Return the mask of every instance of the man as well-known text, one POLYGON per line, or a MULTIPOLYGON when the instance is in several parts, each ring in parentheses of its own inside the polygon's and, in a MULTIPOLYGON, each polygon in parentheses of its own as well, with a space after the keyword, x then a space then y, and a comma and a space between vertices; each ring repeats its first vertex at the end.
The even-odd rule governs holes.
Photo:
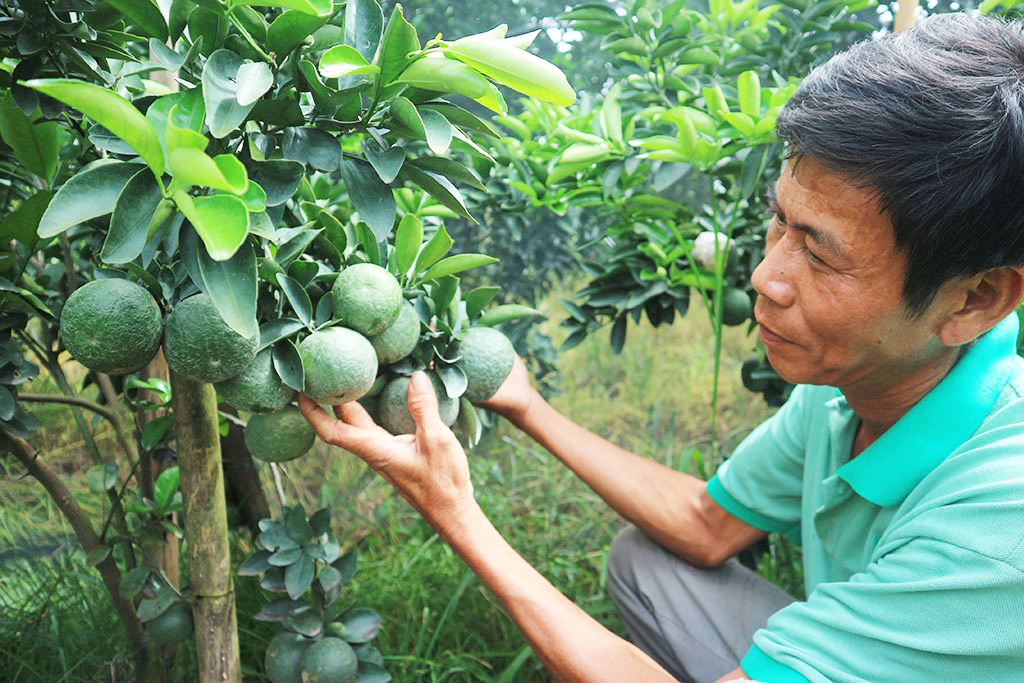
POLYGON ((556 455, 633 525, 615 541, 609 563, 609 586, 636 646, 609 633, 556 591, 506 544, 475 503, 465 457, 454 436, 440 422, 429 381, 419 373, 410 385, 409 404, 417 423, 417 435, 392 437, 375 425, 357 404, 338 405, 336 421, 303 397, 300 405, 323 439, 358 454, 398 489, 495 593, 555 678, 567 681, 723 681, 748 678, 769 682, 1024 681, 1024 368, 1016 353, 1016 308, 1024 296, 1024 38, 1021 26, 962 16, 940 16, 904 34, 861 44, 812 72, 779 119, 778 130, 792 154, 775 187, 764 259, 753 275, 761 337, 775 370, 798 387, 785 407, 751 434, 708 484, 617 448, 558 414, 531 388, 522 362, 487 404, 556 455), (770 532, 781 532, 803 543, 808 599, 798 603, 728 558, 770 532))

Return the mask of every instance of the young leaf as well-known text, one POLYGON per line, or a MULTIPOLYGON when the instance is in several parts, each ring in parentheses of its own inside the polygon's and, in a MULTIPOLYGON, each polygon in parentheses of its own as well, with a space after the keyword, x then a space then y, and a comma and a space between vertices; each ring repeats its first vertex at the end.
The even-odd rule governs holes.
POLYGON ((567 106, 575 103, 576 95, 562 71, 552 64, 509 43, 471 36, 454 41, 443 48, 444 52, 453 56, 496 81, 526 95, 561 106, 567 106))
POLYGON ((415 214, 406 214, 402 219, 396 232, 394 256, 399 273, 404 277, 408 275, 415 262, 416 257, 419 252, 423 236, 423 224, 415 214))
POLYGON ((444 93, 457 93, 473 99, 483 97, 487 91, 487 80, 480 73, 461 61, 439 57, 423 57, 410 64, 398 77, 395 82, 405 83, 417 88, 444 93))
POLYGON ((242 200, 234 196, 220 195, 192 198, 185 192, 180 190, 173 196, 178 209, 185 215, 202 239, 211 258, 218 261, 228 260, 243 242, 248 231, 248 212, 242 200))
POLYGON ((263 62, 242 63, 236 74, 237 93, 236 97, 238 104, 243 107, 251 105, 261 98, 273 85, 274 78, 268 66, 263 62))
POLYGON ((302 13, 319 17, 328 17, 332 11, 332 5, 331 0, 243 0, 241 4, 257 6, 263 6, 270 5, 292 9, 302 13))
POLYGON ((454 243, 450 236, 446 232, 442 224, 417 256, 414 272, 420 272, 430 267, 445 255, 450 249, 454 243))
POLYGON ((379 73, 379 67, 369 64, 366 58, 354 47, 347 45, 339 45, 329 49, 321 56, 318 66, 318 72, 324 78, 337 78, 361 75, 373 76, 379 73))
POLYGON ((497 262, 497 258, 481 254, 466 253, 455 255, 442 259, 430 267, 422 276, 422 280, 438 279, 445 276, 497 262))
POLYGON ((431 110, 423 110, 419 112, 425 132, 425 137, 429 148, 436 154, 444 154, 448 149, 451 143, 453 134, 453 127, 443 115, 431 110))
POLYGON ((132 261, 140 255, 147 239, 150 223, 156 209, 162 200, 161 190, 150 170, 144 168, 136 173, 128 182, 119 195, 113 211, 108 232, 101 249, 101 260, 109 264, 122 264, 132 261))
POLYGON ((25 84, 78 110, 104 127, 129 145, 152 170, 156 177, 162 176, 164 171, 164 154, 158 135, 150 122, 127 100, 99 86, 71 79, 34 79, 25 84))
POLYGON ((760 118, 761 98, 761 88, 759 78, 757 72, 753 70, 749 70, 740 74, 737 83, 737 88, 740 110, 744 114, 756 120, 760 118))
POLYGON ((147 452, 151 451, 161 442, 173 423, 173 417, 166 415, 147 422, 141 433, 141 439, 143 450, 147 452))
POLYGON ((474 321, 478 315, 482 312, 500 290, 500 287, 490 286, 482 286, 474 289, 467 293, 464 298, 466 304, 467 316, 470 321, 474 321))
POLYGON ((491 326, 524 318, 541 315, 539 311, 529 307, 517 304, 504 304, 493 308, 485 312, 477 323, 478 325, 491 326))

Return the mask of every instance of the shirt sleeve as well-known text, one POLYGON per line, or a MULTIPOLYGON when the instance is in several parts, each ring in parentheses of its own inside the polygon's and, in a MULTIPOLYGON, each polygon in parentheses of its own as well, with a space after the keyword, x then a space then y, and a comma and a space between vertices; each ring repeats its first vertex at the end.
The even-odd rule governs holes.
POLYGON ((1024 662, 1020 646, 1024 630, 1020 616, 1024 610, 1024 574, 1016 566, 973 550, 931 538, 915 538, 879 559, 846 582, 821 584, 804 603, 795 603, 777 612, 754 637, 754 646, 740 665, 750 678, 778 683, 877 683, 885 681, 1018 681, 1024 662))
POLYGON ((810 403, 814 400, 810 386, 797 386, 784 406, 774 415, 756 428, 737 448, 732 456, 721 465, 715 475, 708 483, 708 494, 723 508, 751 526, 769 532, 790 533, 800 525, 804 464, 809 424, 808 412, 810 403))

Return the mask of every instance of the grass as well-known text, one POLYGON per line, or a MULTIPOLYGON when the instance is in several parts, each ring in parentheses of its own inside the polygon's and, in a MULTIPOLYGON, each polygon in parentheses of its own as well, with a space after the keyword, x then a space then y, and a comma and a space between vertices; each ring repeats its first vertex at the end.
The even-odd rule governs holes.
MULTIPOLYGON (((318 443, 314 451, 289 467, 284 485, 289 504, 302 502, 308 511, 330 504, 340 540, 360 553, 360 570, 344 597, 350 604, 374 609, 384 617, 384 626, 376 641, 396 682, 485 681, 496 683, 550 680, 513 625, 488 592, 417 515, 357 458, 318 443)), ((560 393, 551 403, 578 422, 618 444, 674 467, 707 474, 717 465, 702 458, 708 450, 713 348, 709 324, 699 310, 668 327, 631 326, 624 352, 613 356, 604 335, 595 336, 561 357, 560 393)), ((557 587, 610 629, 623 632, 606 594, 604 564, 606 549, 623 522, 554 458, 506 424, 500 424, 469 454, 474 483, 484 510, 509 541, 557 587)), ((98 577, 83 565, 80 552, 0 563, 0 681, 114 681, 110 672, 127 658, 98 577), (33 670, 48 652, 46 669, 33 670), (42 606, 40 595, 53 596, 42 606)), ((37 484, 0 465, 0 549, 69 537, 70 531, 37 484)), ((726 328, 719 406, 719 451, 726 453, 769 412, 761 400, 742 389, 738 366, 755 346, 743 329, 726 328)), ((50 464, 59 464, 80 500, 93 514, 106 511, 104 498, 88 493, 84 475, 90 464, 67 411, 58 406, 38 406, 46 428, 38 444, 50 464)), ((259 681, 263 649, 278 627, 250 618, 267 598, 251 579, 237 582, 243 668, 259 681)), ((544 303, 551 317, 545 330, 558 339, 556 298, 544 303)), ((179 658, 174 680, 188 680, 189 658, 179 658)), ((251 541, 239 535, 236 562, 250 552, 251 541)), ((101 436, 107 425, 93 426, 101 436)), ((28 391, 47 390, 34 384, 28 391)))

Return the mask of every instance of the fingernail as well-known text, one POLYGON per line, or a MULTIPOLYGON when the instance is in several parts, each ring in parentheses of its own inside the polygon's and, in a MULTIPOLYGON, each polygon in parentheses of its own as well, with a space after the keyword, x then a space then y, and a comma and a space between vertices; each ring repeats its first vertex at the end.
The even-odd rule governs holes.
POLYGON ((427 390, 430 385, 430 381, 425 372, 421 371, 415 371, 411 377, 410 383, 417 392, 422 392, 427 390))

